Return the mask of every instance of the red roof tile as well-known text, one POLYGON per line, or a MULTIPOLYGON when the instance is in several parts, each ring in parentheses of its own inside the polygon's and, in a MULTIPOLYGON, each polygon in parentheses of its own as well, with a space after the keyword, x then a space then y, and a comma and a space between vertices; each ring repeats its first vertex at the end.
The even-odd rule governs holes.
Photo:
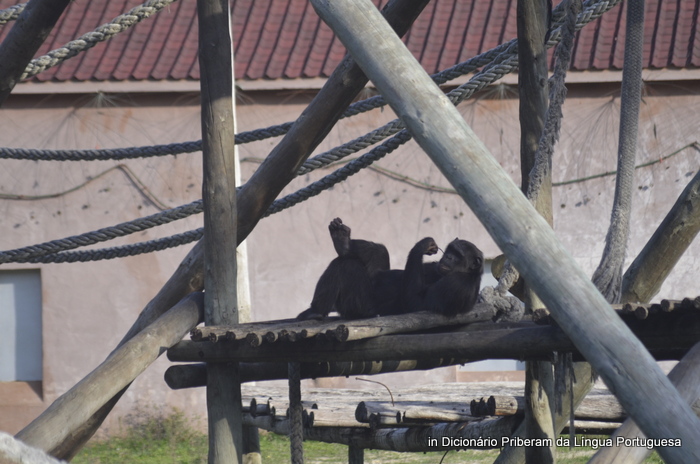
MULTIPOLYGON (((232 26, 235 49, 235 78, 247 80, 327 77, 344 56, 344 47, 315 13, 307 0, 232 0, 232 26)), ((126 32, 36 76, 38 81, 133 80, 167 80, 198 79, 196 0, 179 0, 126 32)), ((410 50, 431 74, 513 38, 516 34, 516 0, 432 0, 404 39, 410 50)), ((700 0, 646 0, 644 66, 648 68, 700 67, 700 35, 698 31, 700 0)), ((579 32, 572 59, 572 70, 622 69, 625 19, 624 5, 615 8, 579 32)), ((55 49, 140 4, 142 0, 112 0, 108 1, 74 0, 40 49, 38 56, 55 49)), ((14 5, 17 0, 0 0, 0 9, 14 5)), ((4 39, 12 24, 0 28, 0 40, 4 39)), ((385 4, 387 0, 375 0, 375 4, 385 4)))

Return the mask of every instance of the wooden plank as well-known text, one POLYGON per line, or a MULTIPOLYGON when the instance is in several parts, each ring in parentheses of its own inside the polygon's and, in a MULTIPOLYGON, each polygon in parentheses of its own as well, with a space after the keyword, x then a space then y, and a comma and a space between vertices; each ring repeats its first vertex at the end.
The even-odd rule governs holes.
POLYGON ((56 400, 34 421, 18 433, 16 437, 28 445, 44 450, 50 451, 58 447, 111 398, 130 383, 154 361, 159 357, 163 350, 181 340, 183 336, 203 319, 204 294, 196 293, 187 297, 136 336, 113 353, 101 364, 71 389, 56 400))
MULTIPOLYGON (((205 325, 238 324, 237 278, 236 254, 237 240, 236 169, 234 132, 235 124, 233 70, 233 53, 230 24, 231 18, 229 0, 197 0, 197 9, 199 24, 199 53, 203 155, 203 184, 205 288, 205 325)), ((240 381, 237 363, 207 365, 207 408, 208 412, 209 464, 236 464, 242 462, 243 427, 241 420, 241 402, 240 381)))
POLYGON ((683 448, 662 447, 658 452, 669 462, 700 462, 700 420, 683 400, 649 353, 622 322, 541 218, 438 87, 430 79, 417 61, 385 23, 369 0, 358 0, 352 3, 311 0, 319 15, 327 22, 404 122, 418 142, 480 219, 496 242, 523 275, 551 311, 558 324, 570 335, 586 358, 617 394, 624 407, 646 433, 659 438, 682 438, 683 448), (652 403, 659 406, 653 411, 641 405, 652 403))
POLYGON ((23 11, 15 22, 7 36, 0 45, 0 107, 4 103, 19 80, 25 69, 43 43, 70 2, 70 0, 30 0, 23 11))

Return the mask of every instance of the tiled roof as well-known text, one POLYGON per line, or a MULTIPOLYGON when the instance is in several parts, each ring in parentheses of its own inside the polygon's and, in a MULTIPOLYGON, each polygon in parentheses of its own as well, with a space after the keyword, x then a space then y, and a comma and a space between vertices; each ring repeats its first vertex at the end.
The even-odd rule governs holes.
MULTIPOLYGON (((345 53, 342 44, 320 20, 307 0, 233 0, 232 9, 236 78, 248 80, 328 77, 345 53)), ((198 79, 196 0, 178 0, 164 10, 114 38, 36 76, 39 81, 170 80, 198 79)), ((516 0, 432 0, 405 38, 410 49, 428 71, 433 73, 493 47, 516 36, 516 0)), ((644 66, 648 68, 700 68, 699 0, 646 0, 644 66)), ((597 70, 622 69, 625 18, 624 5, 616 7, 580 32, 576 43, 571 68, 577 70, 597 70)), ((55 49, 140 4, 141 0, 73 0, 38 54, 55 49)), ((0 8, 7 8, 17 2, 12 0, 0 0, 0 8)), ((8 24, 0 31, 0 41, 4 38, 12 24, 8 24)))

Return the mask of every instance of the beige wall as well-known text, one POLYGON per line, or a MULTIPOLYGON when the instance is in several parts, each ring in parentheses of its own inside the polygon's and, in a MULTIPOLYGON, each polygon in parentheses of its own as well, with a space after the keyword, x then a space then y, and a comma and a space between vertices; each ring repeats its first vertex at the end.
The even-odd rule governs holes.
MULTIPOLYGON (((354 236, 384 243, 389 249, 394 267, 402 267, 408 250, 420 238, 430 235, 443 245, 457 236, 473 241, 491 258, 500 252, 459 196, 433 189, 449 186, 437 169, 413 142, 378 163, 380 167, 411 179, 404 182, 369 169, 307 202, 263 220, 248 239, 253 319, 264 320, 291 317, 308 307, 316 280, 334 254, 327 230, 328 221, 339 216, 352 227, 354 236)), ((144 306, 173 272, 191 246, 137 257, 81 264, 3 265, 0 270, 39 268, 42 276, 44 375, 41 388, 0 383, 0 430, 16 431, 40 410, 81 379, 111 352, 144 306)), ((121 162, 40 162, 0 160, 0 223, 2 249, 10 249, 86 232, 157 212, 149 196, 171 207, 201 198, 200 154, 182 155, 121 162), (69 193, 62 193, 93 178, 97 179, 69 193), (125 164, 136 178, 119 169, 108 170, 125 164), (24 195, 24 200, 3 199, 8 195, 24 195), (54 197, 32 200, 27 197, 50 194, 54 197)), ((125 147, 186 141, 200 138, 198 96, 194 94, 124 95, 56 95, 14 96, 0 112, 0 145, 12 147, 49 148, 125 147)), ((554 181, 579 179, 615 169, 619 99, 612 84, 595 87, 580 85, 570 90, 564 113, 562 136, 554 160, 554 181)), ((610 176, 554 188, 555 230, 585 271, 591 273, 601 258, 615 179, 610 176)), ((648 86, 642 107, 638 163, 657 160, 696 140, 700 108, 699 85, 677 82, 648 86)), ((671 159, 637 170, 632 235, 628 255, 633 257, 641 249, 698 166, 698 150, 686 149, 671 159)), ((459 109, 507 172, 519 179, 517 103, 511 87, 495 87, 486 97, 463 104, 459 109)), ((204 390, 171 392, 162 380, 168 361, 161 359, 136 380, 107 422, 108 427, 117 427, 118 417, 138 406, 171 405, 204 415, 204 390)), ((238 104, 239 132, 295 119, 311 98, 306 92, 241 93, 238 104)), ((693 244, 657 297, 698 296, 699 245, 693 244)), ((324 143, 324 150, 360 135, 393 118, 389 108, 342 121, 324 143)), ((200 216, 101 245, 111 246, 156 238, 202 226, 200 216)), ((383 377, 390 386, 455 380, 455 368, 383 377)), ((274 139, 240 146, 244 181, 276 143, 274 139)), ((284 193, 289 193, 331 172, 327 169, 298 178, 284 193)))

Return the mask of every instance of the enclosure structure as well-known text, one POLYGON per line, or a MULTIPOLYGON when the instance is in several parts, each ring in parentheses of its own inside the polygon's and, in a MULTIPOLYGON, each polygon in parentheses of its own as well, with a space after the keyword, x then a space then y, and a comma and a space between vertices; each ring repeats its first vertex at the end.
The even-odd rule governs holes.
MULTIPOLYGON (((251 185, 255 186, 256 185, 254 181, 252 180, 256 178, 254 177, 248 182, 253 182, 251 185)), ((261 172, 260 176, 262 176, 265 174, 265 170, 262 170, 262 168, 260 172, 261 172)), ((273 165, 271 161, 269 165, 268 163, 268 170, 271 163, 274 167, 274 163, 273 165)), ((245 187, 243 193, 245 193, 246 192, 245 187)), ((192 282, 190 279, 190 283, 192 282)), ((275 158, 270 158, 273 159, 275 158)), ((244 199, 243 201, 245 201, 244 199)), ((250 196, 250 193, 249 194, 250 196)), ((257 198, 257 195, 256 196, 257 198)), ((245 199, 245 196, 244 197, 245 199)))

